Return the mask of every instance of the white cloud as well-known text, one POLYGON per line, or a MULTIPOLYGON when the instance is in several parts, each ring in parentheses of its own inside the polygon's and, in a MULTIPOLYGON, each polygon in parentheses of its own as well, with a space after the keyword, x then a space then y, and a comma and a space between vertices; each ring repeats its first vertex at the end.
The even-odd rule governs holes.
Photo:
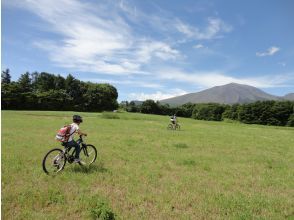
POLYGON ((224 73, 216 71, 202 71, 186 72, 181 70, 173 69, 164 69, 158 72, 157 71, 157 76, 161 79, 169 80, 188 83, 194 85, 200 86, 204 88, 210 88, 210 87, 222 85, 230 83, 236 83, 249 85, 261 88, 281 87, 294 80, 294 74, 285 74, 281 75, 277 74, 273 76, 272 75, 268 75, 257 77, 235 77, 229 76, 224 73))
MULTIPOLYGON (((51 40, 41 39, 35 42, 34 45, 48 52, 51 60, 59 66, 75 70, 75 71, 98 72, 100 73, 122 75, 127 74, 139 74, 143 73, 141 65, 150 62, 153 57, 163 61, 172 60, 180 56, 180 52, 167 43, 152 39, 147 39, 135 32, 128 24, 124 17, 120 15, 117 7, 111 2, 106 1, 99 4, 92 5, 88 2, 86 3, 74 0, 62 0, 58 1, 44 0, 39 1, 35 0, 27 0, 20 2, 15 2, 14 7, 17 3, 19 7, 25 8, 36 14, 49 24, 47 31, 53 32, 62 38, 58 40, 51 40)), ((121 0, 120 7, 125 7, 121 0)))
MULTIPOLYGON (((139 10, 134 6, 130 5, 127 1, 120 1, 119 6, 121 10, 125 12, 129 20, 130 20, 138 25, 143 25, 143 28, 152 27, 158 30, 157 32, 162 32, 161 34, 168 31, 168 34, 176 32, 181 34, 188 38, 196 40, 209 40, 221 37, 221 33, 227 33, 232 31, 233 27, 221 19, 217 17, 210 17, 206 18, 206 24, 202 27, 195 26, 183 21, 177 17, 171 16, 170 13, 162 9, 158 10, 156 14, 147 14, 144 12, 139 10)), ((186 41, 181 39, 177 42, 186 41)))
POLYGON ((207 18, 208 22, 207 26, 203 29, 201 30, 197 27, 192 26, 181 21, 182 20, 177 19, 174 24, 176 29, 187 37, 192 38, 196 40, 208 40, 220 37, 220 34, 232 31, 232 26, 227 24, 222 20, 219 18, 207 18))
POLYGON ((117 85, 126 85, 134 87, 153 88, 153 89, 156 88, 156 89, 164 87, 161 84, 150 82, 135 80, 134 79, 128 80, 122 80, 104 79, 100 78, 102 79, 97 78, 93 79, 92 78, 90 79, 85 79, 83 80, 88 81, 100 83, 107 83, 117 85))
POLYGON ((262 57, 265 56, 271 56, 278 52, 280 49, 281 48, 273 46, 269 48, 264 52, 256 52, 256 56, 262 57))
POLYGON ((129 100, 133 100, 144 101, 148 99, 151 99, 157 101, 164 99, 171 98, 177 96, 183 95, 189 93, 181 89, 172 89, 174 90, 166 91, 157 91, 154 93, 133 93, 129 94, 129 100))
MULTIPOLYGON (((201 28, 195 27, 183 22, 179 19, 170 17, 167 13, 155 14, 147 14, 130 5, 127 1, 122 0, 118 2, 105 1, 101 1, 94 3, 75 0, 62 0, 58 1, 46 0, 27 0, 21 1, 11 0, 11 5, 20 7, 28 10, 38 16, 50 25, 44 25, 47 31, 55 34, 59 37, 53 40, 43 39, 39 39, 34 42, 35 46, 47 52, 51 61, 57 65, 71 70, 78 71, 100 73, 116 75, 145 74, 154 63, 172 61, 176 61, 180 58, 185 57, 180 51, 173 47, 170 42, 177 42, 172 39, 167 42, 142 36, 138 31, 134 29, 133 22, 142 27, 147 23, 149 28, 160 30, 159 32, 163 32, 174 33, 175 30, 185 36, 194 40, 209 40, 219 37, 223 33, 232 31, 232 27, 219 18, 208 18, 205 26, 201 28)), ((202 44, 197 44, 196 49, 204 47, 202 44)))
POLYGON ((147 41, 145 40, 141 42, 140 43, 137 49, 136 54, 137 60, 143 63, 149 62, 152 57, 156 57, 161 59, 164 60, 175 59, 179 57, 180 57, 180 52, 176 50, 171 48, 168 44, 161 42, 151 41, 147 41))
POLYGON ((198 45, 193 46, 193 48, 198 49, 204 48, 205 47, 201 44, 196 44, 198 45))

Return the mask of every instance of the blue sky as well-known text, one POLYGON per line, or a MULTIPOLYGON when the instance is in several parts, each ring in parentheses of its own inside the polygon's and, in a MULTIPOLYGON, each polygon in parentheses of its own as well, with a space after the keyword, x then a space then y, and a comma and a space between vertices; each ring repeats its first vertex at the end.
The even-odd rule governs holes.
POLYGON ((27 71, 49 72, 65 76, 70 73, 80 80, 113 84, 118 90, 120 100, 144 100, 149 98, 159 100, 233 82, 255 86, 274 95, 283 95, 294 91, 294 0, 249 0, 245 1, 229 0, 152 0, 147 1, 133 0, 90 0, 86 1, 70 0, 2 0, 2 69, 10 68, 12 80, 17 80, 20 75, 27 71))

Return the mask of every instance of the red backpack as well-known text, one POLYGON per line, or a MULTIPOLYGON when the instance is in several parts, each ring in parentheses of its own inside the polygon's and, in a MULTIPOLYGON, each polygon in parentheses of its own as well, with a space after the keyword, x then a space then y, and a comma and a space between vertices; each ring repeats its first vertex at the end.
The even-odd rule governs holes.
POLYGON ((67 142, 71 134, 70 135, 71 125, 65 125, 65 126, 59 129, 57 134, 56 135, 55 139, 58 141, 63 142, 67 142))

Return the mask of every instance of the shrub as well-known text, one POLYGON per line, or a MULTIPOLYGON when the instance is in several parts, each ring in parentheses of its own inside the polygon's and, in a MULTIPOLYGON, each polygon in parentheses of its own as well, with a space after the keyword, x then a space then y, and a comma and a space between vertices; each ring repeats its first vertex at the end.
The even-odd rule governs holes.
POLYGON ((119 113, 109 112, 103 112, 102 114, 102 118, 109 119, 120 119, 120 118, 118 114, 119 113))
POLYGON ((195 166, 196 164, 195 160, 190 159, 186 159, 182 161, 182 165, 189 166, 195 166))
POLYGON ((92 200, 93 204, 91 204, 92 206, 91 210, 90 208, 91 215, 93 219, 109 220, 113 220, 115 219, 115 215, 111 209, 108 205, 107 202, 98 198, 93 198, 92 200))
POLYGON ((184 143, 176 143, 173 145, 177 148, 188 148, 188 145, 184 143))

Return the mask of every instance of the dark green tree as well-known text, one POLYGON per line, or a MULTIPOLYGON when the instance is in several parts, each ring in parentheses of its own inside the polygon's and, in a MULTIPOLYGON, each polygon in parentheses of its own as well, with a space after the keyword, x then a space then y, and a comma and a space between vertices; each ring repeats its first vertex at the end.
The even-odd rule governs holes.
POLYGON ((113 110, 117 109, 118 105, 117 100, 118 94, 115 87, 112 86, 108 84, 94 84, 90 83, 87 91, 84 96, 86 108, 92 111, 113 110))
POLYGON ((160 111, 158 104, 153 100, 149 100, 151 99, 144 101, 141 106, 141 112, 147 114, 158 114, 160 111))
POLYGON ((177 116, 178 114, 178 116, 187 117, 192 117, 192 115, 194 108, 196 104, 190 103, 191 102, 187 103, 177 108, 179 109, 178 112, 177 116), (181 112, 181 114, 180 116, 179 112, 181 112))
POLYGON ((62 76, 58 75, 59 76, 55 76, 54 81, 54 86, 56 90, 65 90, 65 80, 62 76))
POLYGON ((255 116, 252 109, 252 105, 250 104, 244 104, 240 107, 238 117, 238 120, 244 123, 252 124, 253 123, 256 121, 255 116))
MULTIPOLYGON (((2 100, 2 109, 24 109, 47 110, 64 110, 87 111, 94 111, 113 110, 118 107, 117 99, 118 95, 116 88, 108 84, 101 84, 86 82, 82 82, 76 79, 72 75, 68 75, 66 79, 59 75, 55 76, 55 75, 43 72, 41 73, 35 72, 31 74, 27 72, 21 76, 17 82, 3 83, 1 92, 2 100)), ((2 74, 2 82, 9 82, 7 75, 2 74)))
POLYGON ((284 102, 275 101, 271 107, 271 118, 274 118, 275 123, 266 123, 269 125, 274 125, 285 126, 288 122, 289 117, 290 117, 293 112, 293 102, 287 101, 282 101, 284 102))
POLYGON ((31 73, 27 72, 23 74, 22 74, 18 80, 18 82, 21 92, 31 92, 33 90, 31 82, 30 74, 31 73))
POLYGON ((2 84, 1 93, 1 103, 2 109, 22 109, 22 105, 21 96, 20 97, 21 91, 19 86, 17 82, 12 82, 8 84, 6 83, 2 84))
POLYGON ((119 108, 123 110, 127 111, 128 105, 129 107, 129 102, 127 101, 121 101, 120 105, 119 103, 119 108))
POLYGON ((222 119, 222 115, 225 110, 225 106, 220 104, 214 103, 209 103, 207 104, 197 104, 194 109, 192 115, 193 118, 195 119, 202 120, 217 121, 221 121, 222 119))
POLYGON ((168 105, 170 104, 161 104, 159 103, 158 105, 160 114, 163 115, 170 115, 172 114, 172 110, 170 106, 168 105))
POLYGON ((287 126, 294 127, 294 113, 292 114, 291 114, 288 120, 287 125, 287 126))
POLYGON ((45 91, 37 93, 36 97, 37 101, 37 109, 40 110, 73 110, 73 104, 74 104, 70 96, 66 92, 65 90, 48 90, 50 91, 45 91))
POLYGON ((4 70, 3 70, 1 74, 1 83, 4 84, 9 84, 11 81, 11 77, 9 73, 11 71, 8 69, 4 70))
POLYGON ((127 111, 130 112, 140 112, 140 106, 136 105, 137 104, 133 101, 132 101, 128 104, 127 111))
POLYGON ((55 82, 55 76, 52 74, 44 72, 40 73, 40 74, 35 72, 33 76, 33 86, 36 90, 43 91, 47 91, 53 89, 55 89, 55 85, 54 80, 55 82))
POLYGON ((239 104, 233 104, 232 106, 228 105, 226 105, 225 110, 222 115, 222 118, 225 119, 225 118, 233 120, 238 120, 239 108, 239 104))

